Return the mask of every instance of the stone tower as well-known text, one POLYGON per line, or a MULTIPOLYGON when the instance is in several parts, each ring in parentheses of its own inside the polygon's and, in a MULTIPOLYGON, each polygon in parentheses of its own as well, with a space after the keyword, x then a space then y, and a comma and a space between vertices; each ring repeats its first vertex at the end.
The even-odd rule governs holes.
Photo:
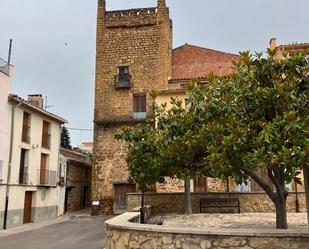
POLYGON ((134 125, 145 121, 149 112, 150 100, 146 94, 151 90, 160 90, 168 88, 168 81, 172 76, 172 23, 169 16, 169 11, 164 0, 158 0, 156 8, 148 8, 110 11, 106 11, 106 0, 98 0, 97 35, 96 73, 95 96, 94 125, 94 160, 92 190, 92 199, 100 202, 100 210, 104 213, 116 212, 125 206, 124 194, 132 189, 132 185, 127 184, 129 174, 127 170, 126 155, 126 147, 123 142, 119 142, 114 139, 115 130, 123 125, 134 125))

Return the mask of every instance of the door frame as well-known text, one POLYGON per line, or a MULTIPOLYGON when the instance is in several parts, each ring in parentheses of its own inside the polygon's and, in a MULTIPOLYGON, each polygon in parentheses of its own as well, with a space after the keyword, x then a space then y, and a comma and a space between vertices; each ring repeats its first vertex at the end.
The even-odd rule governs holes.
POLYGON ((123 186, 130 186, 135 187, 135 193, 137 190, 137 185, 136 183, 120 182, 116 182, 118 183, 113 183, 113 213, 115 214, 119 214, 124 213, 121 211, 127 211, 125 210, 117 209, 116 204, 115 206, 116 194, 115 187, 118 186, 122 185, 123 186))

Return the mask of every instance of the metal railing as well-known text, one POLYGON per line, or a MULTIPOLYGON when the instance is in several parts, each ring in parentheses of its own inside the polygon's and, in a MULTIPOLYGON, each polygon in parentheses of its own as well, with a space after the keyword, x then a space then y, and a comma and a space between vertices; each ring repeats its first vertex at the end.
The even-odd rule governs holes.
POLYGON ((28 171, 28 167, 24 166, 24 167, 23 171, 20 171, 19 176, 19 184, 26 185, 28 184, 29 176, 28 171))
POLYGON ((45 170, 46 169, 41 169, 39 170, 37 175, 38 179, 38 185, 45 186, 56 186, 57 184, 57 171, 45 170))
POLYGON ((119 74, 115 76, 115 84, 116 88, 130 88, 131 86, 131 75, 129 74, 119 74))
POLYGON ((1 72, 9 76, 10 71, 10 67, 8 63, 9 62, 7 62, 0 58, 0 72, 1 72))

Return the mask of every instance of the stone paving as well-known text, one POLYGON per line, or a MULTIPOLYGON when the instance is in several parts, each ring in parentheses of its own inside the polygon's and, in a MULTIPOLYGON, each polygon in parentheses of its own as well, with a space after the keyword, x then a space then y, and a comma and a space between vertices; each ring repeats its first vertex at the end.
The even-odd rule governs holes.
MULTIPOLYGON (((151 218, 150 223, 163 224, 163 226, 172 227, 187 227, 214 228, 214 229, 221 228, 242 228, 265 229, 274 229, 275 227, 276 216, 275 213, 244 213, 240 214, 204 214, 182 215, 176 214, 156 215, 151 218)), ((308 229, 307 221, 307 217, 306 213, 288 213, 288 221, 289 229, 308 229)))

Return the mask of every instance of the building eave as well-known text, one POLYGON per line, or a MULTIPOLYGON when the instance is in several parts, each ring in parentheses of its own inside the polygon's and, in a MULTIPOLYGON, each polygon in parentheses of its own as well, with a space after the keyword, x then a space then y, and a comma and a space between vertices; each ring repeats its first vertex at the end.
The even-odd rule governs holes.
POLYGON ((21 98, 16 95, 11 94, 8 98, 9 103, 16 105, 20 104, 21 106, 42 116, 57 122, 57 123, 64 124, 69 122, 67 120, 52 113, 46 111, 29 103, 25 100, 21 98))

